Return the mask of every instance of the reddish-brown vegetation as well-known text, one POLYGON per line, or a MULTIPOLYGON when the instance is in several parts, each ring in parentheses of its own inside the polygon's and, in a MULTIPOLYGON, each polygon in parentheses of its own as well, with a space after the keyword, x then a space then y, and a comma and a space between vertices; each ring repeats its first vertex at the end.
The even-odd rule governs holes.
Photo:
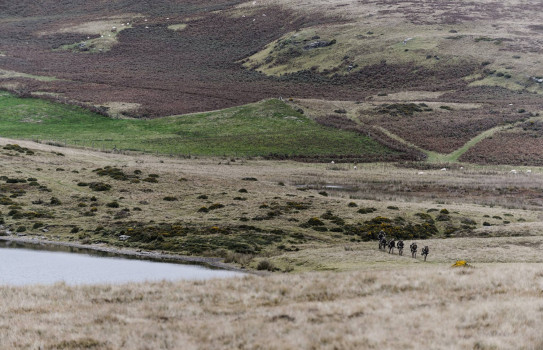
POLYGON ((542 149, 543 151, 543 122, 523 123, 523 128, 510 131, 497 133, 490 138, 484 140, 474 146, 470 150, 460 157, 461 161, 483 164, 499 164, 522 165, 543 166, 542 149))
POLYGON ((376 119, 374 123, 381 126, 408 141, 424 149, 444 153, 449 153, 461 147, 472 138, 484 131, 502 124, 515 122, 526 118, 528 114, 523 114, 516 112, 497 112, 487 108, 471 110, 449 110, 445 112, 425 111, 417 112, 412 115, 396 115, 386 114, 376 119))
MULTIPOLYGON (((426 157, 423 153, 409 147, 404 144, 389 137, 379 130, 369 126, 360 125, 345 116, 337 115, 329 115, 329 116, 317 118, 316 120, 319 124, 348 131, 352 131, 372 138, 381 144, 386 146, 395 152, 390 154, 382 155, 373 155, 369 154, 365 155, 364 160, 357 160, 360 161, 388 161, 411 160, 416 161, 425 159, 426 157)), ((347 157, 343 157, 343 161, 354 161, 348 157, 347 157)), ((335 158, 329 158, 333 160, 335 158)))
POLYGON ((319 14, 304 15, 278 8, 262 8, 256 14, 243 17, 230 16, 227 11, 240 1, 158 1, 151 4, 121 0, 97 4, 80 1, 49 1, 45 4, 27 1, 9 1, 1 6, 0 16, 7 18, 17 16, 16 20, 0 22, 0 39, 5 57, 0 58, 0 68, 37 75, 52 76, 63 80, 48 82, 18 79, 27 91, 42 91, 63 94, 66 98, 98 105, 113 101, 140 103, 143 107, 134 115, 152 117, 216 109, 252 102, 270 97, 289 96, 335 99, 361 99, 381 89, 396 90, 415 88, 449 89, 466 85, 460 78, 473 72, 476 66, 464 63, 435 70, 408 65, 389 65, 385 63, 365 68, 351 75, 325 75, 309 71, 304 71, 279 77, 267 77, 257 72, 244 69, 239 62, 286 33, 304 27, 339 20, 319 14), (151 18, 148 23, 139 18, 132 21, 133 28, 126 29, 118 34, 119 43, 110 51, 92 54, 54 49, 63 45, 76 43, 86 39, 86 34, 59 34, 37 35, 41 32, 50 32, 100 18, 128 13, 140 13, 151 18), (191 16, 195 17, 184 30, 178 32, 167 29, 169 24, 179 23, 191 16), (212 13, 211 10, 225 10, 225 13, 212 13))

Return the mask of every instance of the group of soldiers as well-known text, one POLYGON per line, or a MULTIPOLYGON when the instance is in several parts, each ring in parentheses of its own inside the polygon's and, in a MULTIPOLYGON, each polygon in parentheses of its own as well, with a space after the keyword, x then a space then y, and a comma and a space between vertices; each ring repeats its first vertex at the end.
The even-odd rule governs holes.
MULTIPOLYGON (((393 254, 394 248, 397 248, 400 256, 403 255, 404 244, 403 240, 398 240, 397 243, 393 237, 388 241, 387 241, 385 232, 381 230, 378 235, 379 245, 379 249, 386 250, 388 247, 389 254, 393 254)), ((416 256, 418 249, 416 242, 412 242, 410 246, 410 250, 412 255, 412 258, 416 258, 416 256)), ((429 248, 430 247, 426 246, 422 249, 421 253, 425 262, 429 252, 429 248)))

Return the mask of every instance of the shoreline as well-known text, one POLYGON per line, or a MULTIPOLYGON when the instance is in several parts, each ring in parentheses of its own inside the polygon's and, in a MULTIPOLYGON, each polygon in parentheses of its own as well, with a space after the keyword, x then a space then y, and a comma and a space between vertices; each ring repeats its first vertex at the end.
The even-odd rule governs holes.
POLYGON ((4 236, 0 236, 0 242, 10 242, 34 245, 48 245, 54 247, 58 247, 73 248, 114 255, 129 258, 143 260, 149 260, 161 262, 179 263, 201 265, 209 268, 213 268, 243 273, 250 275, 256 275, 263 276, 267 274, 259 271, 254 271, 241 268, 222 262, 222 258, 216 258, 160 253, 158 252, 138 250, 130 248, 121 249, 109 246, 89 245, 84 244, 58 241, 53 241, 37 238, 20 237, 4 236))

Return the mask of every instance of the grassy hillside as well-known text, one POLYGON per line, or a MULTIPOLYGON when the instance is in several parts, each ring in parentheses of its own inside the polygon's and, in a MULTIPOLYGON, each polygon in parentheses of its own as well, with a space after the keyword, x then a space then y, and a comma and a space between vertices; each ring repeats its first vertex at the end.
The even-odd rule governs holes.
MULTIPOLYGON (((250 160, 227 158, 182 159, 152 155, 124 155, 0 139, 0 234, 87 244, 102 244, 127 249, 142 249, 189 255, 222 257, 241 266, 256 268, 261 260, 268 260, 277 271, 350 270, 369 265, 375 260, 392 264, 404 264, 417 261, 378 252, 375 240, 380 229, 392 237, 428 242, 434 250, 432 261, 448 262, 457 256, 483 262, 496 261, 515 261, 517 254, 511 249, 498 254, 484 248, 488 237, 500 239, 503 244, 534 243, 543 230, 539 217, 542 200, 543 178, 539 168, 528 172, 518 168, 514 174, 506 167, 481 168, 473 166, 457 167, 441 172, 442 164, 408 164, 406 168, 391 164, 359 164, 357 170, 350 164, 311 164, 282 161, 250 160), (470 244, 481 249, 466 251, 470 244), (128 240, 120 240, 121 235, 131 236, 128 240)), ((542 261, 536 245, 522 252, 527 261, 542 261)))
POLYGON ((149 152, 189 155, 263 156, 271 154, 316 156, 314 155, 337 155, 384 156, 395 153, 366 136, 321 126, 293 109, 288 105, 278 100, 269 100, 249 105, 213 112, 163 118, 151 120, 133 119, 114 119, 89 112, 78 107, 74 107, 37 99, 21 99, 7 93, 0 93, 0 135, 13 138, 37 139, 65 144, 107 149, 135 150, 149 152))

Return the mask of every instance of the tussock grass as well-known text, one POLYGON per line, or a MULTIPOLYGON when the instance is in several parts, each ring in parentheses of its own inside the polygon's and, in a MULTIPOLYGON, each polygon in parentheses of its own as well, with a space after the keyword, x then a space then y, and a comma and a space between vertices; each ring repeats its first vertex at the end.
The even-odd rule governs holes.
POLYGON ((197 282, 130 284, 126 285, 69 287, 65 285, 22 287, 0 287, 2 298, 0 328, 5 330, 0 338, 0 347, 14 349, 41 348, 160 349, 230 349, 234 348, 261 349, 392 349, 396 348, 471 349, 540 349, 543 343, 540 330, 543 326, 541 293, 543 289, 543 275, 539 265, 521 264, 476 265, 471 269, 452 268, 448 265, 387 268, 345 273, 314 273, 265 277, 251 277, 197 282))

